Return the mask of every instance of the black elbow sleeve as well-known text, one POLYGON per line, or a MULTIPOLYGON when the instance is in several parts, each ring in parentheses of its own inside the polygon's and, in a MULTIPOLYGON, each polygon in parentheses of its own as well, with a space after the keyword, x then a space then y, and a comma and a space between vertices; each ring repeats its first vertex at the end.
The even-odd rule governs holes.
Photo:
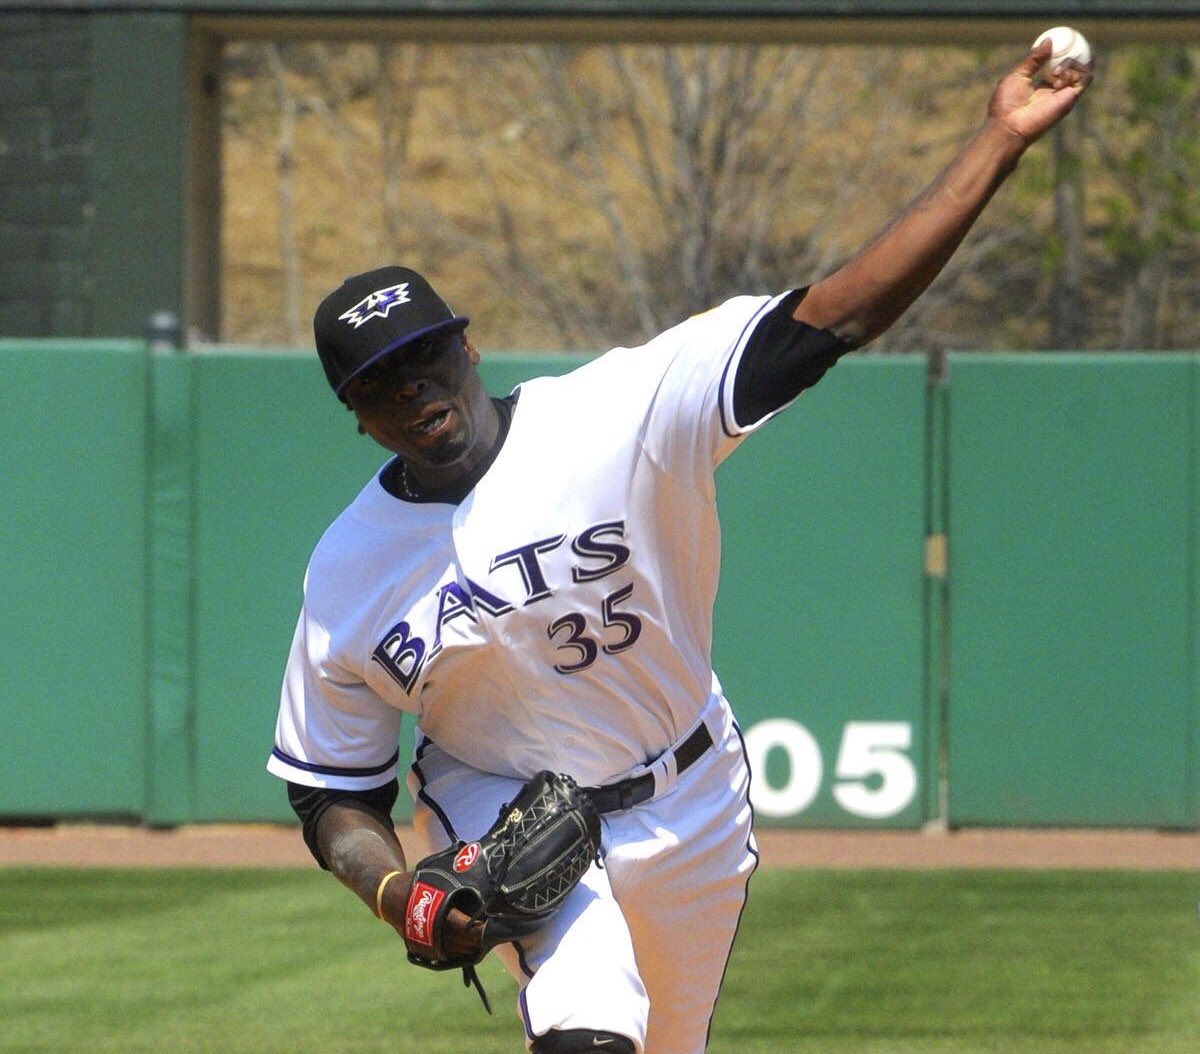
POLYGON ((784 406, 806 389, 815 385, 851 346, 832 333, 795 320, 791 315, 808 290, 800 289, 789 294, 758 322, 742 354, 734 384, 734 416, 739 425, 746 427, 784 406))
POLYGON ((375 816, 384 823, 391 824, 391 813, 398 796, 398 781, 394 779, 380 787, 362 791, 351 791, 316 788, 288 782, 287 789, 289 803, 301 822, 303 839, 310 852, 321 868, 328 870, 329 866, 319 848, 316 836, 318 822, 325 811, 332 805, 339 802, 349 802, 375 816))

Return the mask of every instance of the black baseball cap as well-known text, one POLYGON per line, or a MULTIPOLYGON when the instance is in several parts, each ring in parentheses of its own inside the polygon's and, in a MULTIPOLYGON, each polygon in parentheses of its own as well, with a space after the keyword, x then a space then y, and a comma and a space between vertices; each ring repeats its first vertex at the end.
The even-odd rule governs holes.
POLYGON ((384 356, 407 344, 439 331, 465 329, 470 319, 455 314, 420 273, 400 266, 388 266, 350 277, 322 301, 314 316, 314 332, 316 347, 329 384, 338 398, 343 400, 345 387, 353 377, 384 356))

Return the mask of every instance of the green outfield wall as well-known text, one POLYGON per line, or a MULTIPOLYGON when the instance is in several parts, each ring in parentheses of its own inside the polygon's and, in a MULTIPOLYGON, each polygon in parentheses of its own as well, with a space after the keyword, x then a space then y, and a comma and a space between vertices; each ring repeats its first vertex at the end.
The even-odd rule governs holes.
POLYGON ((1162 824, 1181 827, 1196 821, 1195 770, 1197 359, 1187 355, 1080 357, 955 356, 950 364, 949 407, 950 668, 948 725, 949 813, 954 823, 1162 824))
POLYGON ((923 570, 927 480, 924 361, 916 356, 846 360, 786 412, 744 443, 717 475, 723 527, 723 570, 716 615, 715 660, 719 676, 739 716, 757 777, 756 810, 761 823, 803 822, 830 826, 921 825, 937 806, 926 711, 926 591, 923 570))
MULTIPOLYGON (((984 824, 1200 827, 1200 724, 1195 685, 1200 358, 1193 356, 952 356, 947 384, 930 389, 922 358, 853 356, 733 454, 717 475, 725 537, 715 645, 718 672, 737 711, 755 771, 755 808, 763 824, 839 827, 984 824)), ((296 354, 150 353, 141 343, 0 342, 0 470, 4 491, 0 722, 10 761, 0 772, 0 819, 119 818, 154 824, 292 819, 279 784, 264 768, 307 555, 325 526, 383 459, 325 388, 315 357, 296 354)), ((532 373, 565 371, 580 357, 489 357, 483 364, 488 387, 501 394, 532 373)))
POLYGON ((0 782, 0 812, 7 814, 141 814, 145 796, 148 592, 147 529, 148 388, 146 352, 139 345, 122 343, 11 345, 0 342, 0 476, 4 501, 0 527, 0 579, 3 583, 0 652, 4 673, 0 696, 0 732, 7 754, 0 782))

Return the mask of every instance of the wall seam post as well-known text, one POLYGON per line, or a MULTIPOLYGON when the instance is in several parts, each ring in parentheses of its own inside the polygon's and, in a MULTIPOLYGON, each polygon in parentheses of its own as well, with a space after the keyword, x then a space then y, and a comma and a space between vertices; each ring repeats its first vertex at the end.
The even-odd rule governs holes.
POLYGON ((191 819, 195 809, 194 572, 194 485, 191 360, 172 347, 151 350, 150 521, 150 576, 148 737, 146 822, 153 826, 173 826, 191 819))

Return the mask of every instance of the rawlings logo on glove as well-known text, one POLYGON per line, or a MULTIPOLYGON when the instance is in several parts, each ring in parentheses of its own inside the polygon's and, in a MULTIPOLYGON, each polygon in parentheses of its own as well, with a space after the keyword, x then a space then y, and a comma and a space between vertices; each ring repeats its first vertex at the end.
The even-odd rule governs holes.
POLYGON ((433 948, 432 928, 430 924, 446 894, 440 890, 419 881, 414 881, 406 909, 404 928, 406 942, 433 948))
POLYGON ((413 870, 413 880, 406 906, 403 930, 409 961, 434 970, 464 968, 471 982, 474 967, 493 946, 532 935, 554 914, 600 852, 600 820, 592 802, 570 777, 545 771, 528 780, 514 800, 504 805, 494 826, 478 842, 458 842, 449 849, 422 859, 413 870), (455 908, 482 925, 479 952, 469 955, 452 955, 443 943, 447 916, 455 908))
POLYGON ((453 869, 457 872, 462 872, 470 869, 478 858, 480 850, 480 846, 478 842, 473 842, 461 849, 456 855, 453 862, 453 869))

